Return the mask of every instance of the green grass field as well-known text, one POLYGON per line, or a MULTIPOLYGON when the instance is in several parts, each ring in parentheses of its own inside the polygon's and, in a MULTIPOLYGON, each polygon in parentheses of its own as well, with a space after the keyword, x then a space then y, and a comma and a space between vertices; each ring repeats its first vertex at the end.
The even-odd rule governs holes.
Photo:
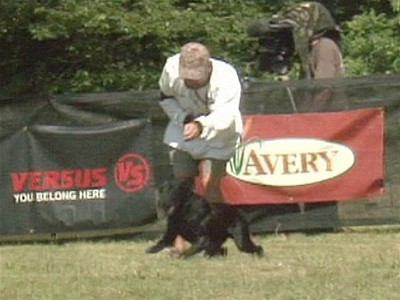
POLYGON ((307 235, 302 233, 257 235, 254 239, 265 247, 266 255, 261 259, 238 252, 232 241, 227 241, 228 257, 207 259, 200 255, 185 260, 164 254, 144 255, 144 251, 154 240, 135 239, 123 240, 81 241, 60 244, 42 244, 4 245, 0 246, 0 299, 9 300, 47 299, 52 300, 68 299, 79 300, 92 299, 96 300, 133 299, 187 300, 202 299, 210 300, 305 299, 352 299, 379 300, 400 299, 400 226, 392 227, 347 228, 342 232, 307 235))

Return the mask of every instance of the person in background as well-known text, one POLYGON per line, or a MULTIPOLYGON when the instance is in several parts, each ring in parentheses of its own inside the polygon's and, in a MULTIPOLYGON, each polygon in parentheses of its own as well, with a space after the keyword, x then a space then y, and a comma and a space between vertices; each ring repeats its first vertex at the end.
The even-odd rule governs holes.
MULTIPOLYGON (((301 69, 300 79, 319 79, 342 78, 346 75, 342 56, 341 33, 330 12, 320 2, 304 2, 288 7, 269 19, 258 20, 249 25, 247 31, 249 36, 259 38, 259 70, 281 74, 287 73, 291 68, 295 57, 299 58, 301 69)), ((314 93, 297 97, 298 105, 308 111, 317 111, 340 110, 347 108, 346 98, 341 91, 335 91, 329 86, 314 93)))
MULTIPOLYGON (((164 136, 164 143, 168 145, 170 150, 170 159, 177 187, 189 178, 194 182, 195 177, 201 174, 201 182, 204 189, 204 195, 211 207, 212 213, 204 225, 207 236, 218 234, 219 228, 228 226, 224 221, 229 219, 229 205, 225 204, 220 188, 220 181, 225 172, 227 160, 234 154, 236 147, 240 141, 243 129, 242 118, 239 108, 241 96, 241 82, 235 69, 228 63, 212 58, 208 49, 205 45, 195 42, 191 42, 184 45, 179 53, 168 58, 164 66, 159 81, 159 87, 161 92, 160 105, 169 120, 164 136)), ((173 218, 167 218, 167 228, 161 239, 157 243, 146 250, 147 253, 156 253, 174 245, 175 231, 173 218)))

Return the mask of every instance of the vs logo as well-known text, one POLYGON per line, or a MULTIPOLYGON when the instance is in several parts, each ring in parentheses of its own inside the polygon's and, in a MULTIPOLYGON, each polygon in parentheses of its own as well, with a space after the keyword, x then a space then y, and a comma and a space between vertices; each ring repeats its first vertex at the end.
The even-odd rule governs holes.
POLYGON ((135 153, 130 153, 121 157, 116 164, 114 171, 115 180, 117 185, 123 190, 127 192, 139 192, 145 188, 148 184, 151 176, 151 171, 150 164, 147 159, 143 156, 139 154, 135 153))

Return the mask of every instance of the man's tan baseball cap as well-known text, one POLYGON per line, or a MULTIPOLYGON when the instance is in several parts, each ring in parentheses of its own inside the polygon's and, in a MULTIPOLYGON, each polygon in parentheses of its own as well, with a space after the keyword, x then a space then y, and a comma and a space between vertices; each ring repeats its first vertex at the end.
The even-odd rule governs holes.
POLYGON ((198 80, 204 79, 208 77, 210 72, 210 54, 208 49, 202 43, 191 42, 186 44, 181 48, 179 66, 179 77, 183 79, 198 80))

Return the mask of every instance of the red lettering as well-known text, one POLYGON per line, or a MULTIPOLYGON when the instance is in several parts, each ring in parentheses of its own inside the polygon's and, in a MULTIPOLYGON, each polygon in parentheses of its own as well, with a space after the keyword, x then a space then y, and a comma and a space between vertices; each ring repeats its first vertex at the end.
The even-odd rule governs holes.
POLYGON ((133 162, 131 161, 127 161, 129 162, 118 162, 117 165, 117 171, 118 181, 121 182, 127 182, 129 178, 130 172, 133 166, 133 162))
POLYGON ((91 187, 103 187, 107 185, 108 184, 108 180, 106 175, 107 169, 105 168, 96 168, 98 169, 94 169, 92 173, 92 182, 91 187))
POLYGON ((75 170, 75 172, 74 183, 75 187, 83 188, 87 188, 91 186, 91 170, 83 169, 79 169, 81 170, 75 170))
POLYGON ((118 181, 124 183, 129 186, 134 186, 143 184, 143 182, 145 178, 145 167, 142 165, 137 165, 133 162, 132 161, 129 161, 125 162, 119 162, 117 167, 118 169, 118 181))
POLYGON ((143 185, 145 177, 145 167, 142 165, 135 165, 135 166, 131 168, 130 176, 130 180, 128 181, 128 185, 132 186, 143 185))
POLYGON ((41 186, 42 180, 41 182, 42 175, 41 177, 42 173, 40 172, 31 172, 30 175, 29 186, 30 190, 36 191, 40 191, 41 190, 41 186))
POLYGON ((55 189, 60 189, 60 172, 58 171, 45 171, 47 172, 43 172, 43 179, 42 190, 55 189))
POLYGON ((149 164, 145 157, 139 154, 132 153, 123 156, 119 160, 115 166, 114 172, 115 180, 118 186, 123 190, 127 192, 138 192, 144 189, 148 183, 150 175, 150 171, 149 164))
POLYGON ((74 176, 75 187, 84 188, 98 187, 105 186, 107 183, 107 178, 105 174, 107 170, 106 168, 100 168, 96 169, 85 169, 75 170, 75 178, 74 176))
POLYGON ((62 172, 61 170, 60 183, 60 187, 63 189, 69 189, 74 187, 74 182, 73 178, 74 174, 74 170, 63 170, 62 172))
POLYGON ((11 173, 11 177, 14 191, 16 192, 20 192, 24 191, 26 185, 28 180, 28 172, 22 172, 18 173, 11 173))
MULTIPOLYGON (((55 171, 46 171, 42 172, 38 171, 30 172, 15 172, 10 174, 13 186, 15 192, 29 191, 41 191, 54 189, 59 190, 65 190, 75 188, 81 188, 102 187, 108 185, 108 179, 106 175, 108 169, 104 168, 98 168, 94 169, 83 169, 55 171)), ((134 166, 129 165, 124 172, 121 173, 127 182, 131 177, 132 170, 134 166)))

